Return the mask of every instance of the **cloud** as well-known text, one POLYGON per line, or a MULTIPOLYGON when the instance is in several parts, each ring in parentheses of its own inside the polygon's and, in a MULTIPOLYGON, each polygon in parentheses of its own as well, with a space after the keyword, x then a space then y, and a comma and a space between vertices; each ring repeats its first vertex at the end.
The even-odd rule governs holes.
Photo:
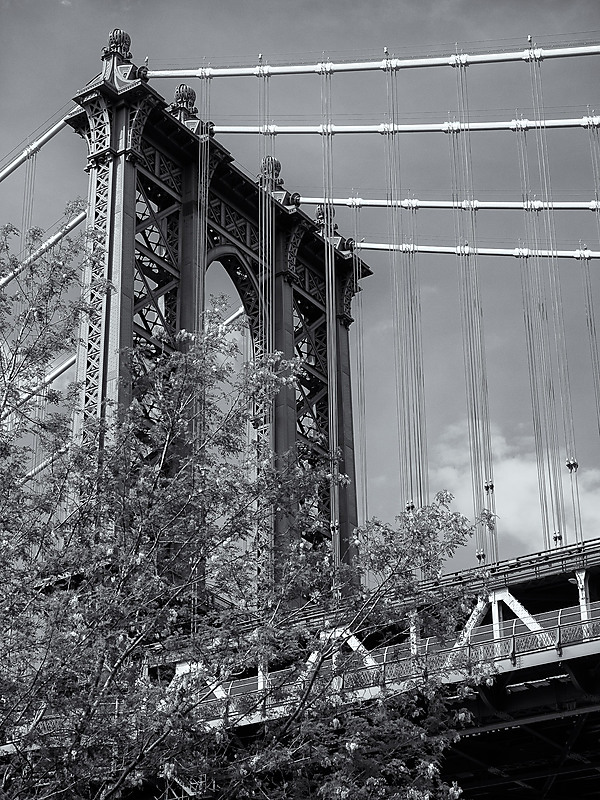
MULTIPOLYGON (((544 544, 539 497, 538 476, 534 447, 531 436, 507 435, 496 427, 492 434, 492 445, 494 457, 494 481, 500 558, 544 550, 544 544)), ((430 485, 432 490, 447 489, 455 495, 455 507, 468 515, 472 514, 472 496, 467 425, 466 420, 460 423, 448 426, 431 449, 430 485)), ((589 539, 597 537, 600 530, 600 470, 592 468, 580 472, 577 477, 580 502, 583 537, 589 539)), ((561 462, 567 538, 569 543, 575 542, 574 506, 569 475, 561 462)))
POLYGON ((72 4, 71 0, 60 0, 60 4, 64 6, 72 6, 72 4))

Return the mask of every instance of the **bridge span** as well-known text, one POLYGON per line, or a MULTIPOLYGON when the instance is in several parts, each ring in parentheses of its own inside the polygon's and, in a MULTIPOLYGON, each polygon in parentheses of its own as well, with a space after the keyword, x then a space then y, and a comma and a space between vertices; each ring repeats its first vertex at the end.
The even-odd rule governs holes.
MULTIPOLYGON (((401 502, 407 508, 424 505, 428 490, 423 384, 418 253, 457 257, 474 506, 496 516, 478 257, 491 255, 519 259, 544 539, 544 551, 506 561, 497 561, 497 540, 486 530, 475 534, 477 568, 422 582, 421 593, 465 598, 465 615, 452 640, 437 641, 418 622, 419 594, 397 608, 402 630, 385 641, 353 626, 351 602, 333 619, 316 605, 297 616, 321 644, 298 669, 260 665, 242 675, 207 675, 184 639, 150 652, 148 679, 166 675, 173 691, 193 678, 202 689, 207 724, 249 726, 288 714, 293 697, 313 678, 340 697, 370 702, 386 694, 410 690, 426 672, 452 693, 468 682, 466 726, 446 759, 446 773, 463 787, 465 798, 599 797, 600 764, 600 539, 584 541, 579 496, 558 261, 573 258, 581 264, 586 318, 594 320, 589 262, 600 257, 597 249, 558 247, 552 211, 593 211, 599 221, 600 116, 546 120, 541 102, 541 58, 599 54, 600 46, 585 52, 527 50, 495 59, 530 61, 533 118, 501 122, 470 119, 465 72, 470 57, 444 59, 457 75, 457 121, 404 126, 396 99, 397 70, 408 65, 387 59, 367 67, 385 73, 390 100, 387 124, 338 126, 329 108, 332 65, 319 65, 323 106, 320 124, 299 128, 272 125, 267 114, 269 68, 264 64, 243 73, 260 79, 259 125, 234 127, 209 123, 208 85, 217 72, 200 71, 200 115, 191 86, 180 85, 170 106, 148 81, 161 73, 133 65, 128 34, 116 28, 104 50, 102 72, 75 95, 76 108, 0 172, 1 181, 59 131, 70 126, 87 141, 90 203, 78 218, 93 232, 98 258, 83 275, 96 316, 81 320, 77 355, 68 356, 82 393, 74 440, 84 439, 86 428, 117 403, 130 401, 123 352, 139 346, 151 363, 180 329, 196 330, 204 309, 205 275, 212 262, 222 264, 240 297, 256 353, 280 352, 307 365, 297 387, 288 386, 257 418, 260 441, 280 456, 301 442, 314 456, 341 452, 339 470, 350 477, 347 485, 332 481, 317 499, 319 513, 329 522, 333 562, 352 561, 352 535, 367 500, 357 496, 358 477, 366 482, 366 441, 361 441, 365 410, 359 401, 356 430, 353 425, 350 338, 352 302, 371 269, 357 257, 364 249, 390 253, 393 327, 397 352, 395 399, 404 416, 399 431, 401 502), (356 213, 354 239, 341 238, 334 223, 333 134, 383 134, 385 146, 386 200, 371 200, 370 207, 387 208, 392 242, 360 240, 356 213), (542 187, 550 182, 545 130, 564 128, 589 134, 596 200, 565 201, 530 184, 526 130, 536 135, 537 159, 531 158, 542 187), (447 134, 451 182, 438 201, 403 201, 397 174, 401 134, 447 134), (512 200, 474 201, 471 132, 503 131, 517 140, 519 182, 512 200), (323 187, 316 198, 285 191, 273 145, 275 134, 315 134, 322 138, 323 187), (477 247, 476 210, 523 210, 524 238, 507 247, 477 247), (245 174, 213 134, 258 133, 263 139, 258 177, 245 174), (453 211, 455 240, 445 245, 415 243, 417 208, 453 211), (568 546, 564 496, 571 487, 575 544, 568 546), (313 220, 299 206, 315 202, 322 206, 313 220), (563 415, 564 449, 558 448, 558 418, 563 415)), ((589 325, 596 404, 600 410, 600 372, 595 326, 589 325)), ((42 387, 65 372, 64 365, 49 370, 42 387)), ((31 262, 27 259, 4 280, 12 280, 31 262)), ((356 212, 364 202, 355 197, 347 206, 356 212)), ((284 536, 274 523, 273 544, 284 536)), ((410 60, 410 68, 436 65, 410 60)), ((24 386, 23 403, 35 394, 24 386)))
MULTIPOLYGON (((317 680, 322 688, 338 694, 341 702, 370 701, 396 692, 411 691, 425 675, 449 687, 467 682, 470 687, 466 698, 459 698, 472 716, 446 758, 446 773, 464 788, 465 798, 570 796, 597 797, 600 763, 597 744, 600 727, 600 538, 479 568, 446 575, 436 582, 438 590, 472 597, 472 610, 455 640, 442 642, 433 637, 422 637, 417 629, 397 643, 370 647, 367 636, 342 624, 333 629, 318 608, 304 615, 307 626, 319 630, 323 648, 309 655, 304 670, 264 668, 237 678, 211 679, 202 672, 202 665, 186 659, 184 642, 173 666, 172 689, 202 675, 205 714, 209 725, 232 724, 250 727, 287 714, 298 693, 310 681, 317 680), (352 657, 340 658, 343 647, 352 657)), ((424 594, 434 589, 434 581, 422 582, 424 594)), ((157 657, 154 664, 165 666, 165 657, 157 657)))

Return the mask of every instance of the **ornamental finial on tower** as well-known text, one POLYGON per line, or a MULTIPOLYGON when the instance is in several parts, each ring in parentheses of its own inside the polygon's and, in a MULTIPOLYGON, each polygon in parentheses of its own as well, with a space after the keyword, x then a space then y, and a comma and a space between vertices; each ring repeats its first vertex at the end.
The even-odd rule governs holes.
POLYGON ((168 110, 171 114, 179 119, 179 121, 184 123, 191 118, 196 118, 199 110, 194 106, 196 99, 196 92, 189 86, 185 84, 181 84, 176 89, 174 95, 174 102, 169 106, 168 110))
POLYGON ((123 59, 128 61, 133 57, 129 49, 131 45, 131 38, 125 31, 115 28, 110 34, 108 38, 108 47, 104 48, 103 52, 105 56, 114 53, 120 55, 123 59))
POLYGON ((278 159, 271 155, 267 155, 262 158, 260 167, 259 184, 268 191, 274 191, 280 188, 283 184, 283 179, 279 177, 281 170, 281 163, 278 159))
POLYGON ((321 234, 325 237, 337 235, 338 225, 334 222, 335 212, 334 206, 329 203, 322 205, 317 205, 315 213, 315 221, 321 230, 321 234))

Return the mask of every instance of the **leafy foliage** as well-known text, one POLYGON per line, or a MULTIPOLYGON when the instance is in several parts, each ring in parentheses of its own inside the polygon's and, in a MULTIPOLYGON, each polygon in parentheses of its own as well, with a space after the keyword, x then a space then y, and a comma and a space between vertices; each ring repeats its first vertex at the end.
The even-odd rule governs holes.
MULTIPOLYGON (((95 312, 78 301, 76 256, 86 257, 68 243, 36 263, 15 292, 0 295, 2 426, 0 430, 0 713, 2 773, 0 798, 98 798, 173 796, 189 790, 217 798, 454 798, 460 793, 439 777, 443 751, 455 737, 461 711, 426 667, 388 686, 382 683, 381 663, 368 663, 367 648, 403 647, 420 629, 446 637, 453 633, 459 613, 438 582, 444 561, 471 533, 466 519, 449 510, 450 496, 441 493, 431 506, 401 515, 393 527, 374 520, 357 535, 360 557, 353 567, 334 577, 329 548, 309 535, 315 528, 327 529, 312 501, 329 479, 328 464, 315 464, 299 449, 277 463, 249 437, 254 409, 267 403, 302 367, 274 355, 241 368, 236 339, 226 333, 217 310, 207 316, 202 334, 183 333, 157 353, 129 353, 135 388, 131 404, 88 426, 81 442, 70 441, 70 416, 76 392, 71 386, 50 395, 53 412, 41 418, 31 411, 48 365, 75 346, 77 320, 95 312), (47 462, 47 469, 33 477, 32 456, 47 462), (365 686, 359 676, 370 669, 378 680, 365 686), (274 576, 271 554, 281 567, 274 576)), ((2 270, 8 274, 17 265, 7 254, 11 229, 2 229, 2 270)))

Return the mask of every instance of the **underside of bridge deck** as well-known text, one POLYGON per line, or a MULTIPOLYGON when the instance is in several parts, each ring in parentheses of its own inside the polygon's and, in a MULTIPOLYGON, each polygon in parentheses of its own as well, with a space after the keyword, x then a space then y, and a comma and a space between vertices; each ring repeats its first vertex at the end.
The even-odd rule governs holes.
POLYGON ((556 664, 496 676, 493 684, 475 691, 469 704, 475 721, 446 756, 445 773, 463 788, 465 800, 479 800, 485 798, 535 798, 598 797, 600 783, 600 659, 595 655, 589 657, 562 661, 556 664))
POLYGON ((527 717, 520 721, 505 722, 496 730, 478 730, 466 736, 451 750, 446 759, 445 772, 462 786, 465 800, 502 797, 517 800, 521 798, 598 798, 600 783, 600 710, 597 702, 590 710, 558 711, 554 717, 543 715, 527 717))
MULTIPOLYGON (((512 669, 496 674, 491 685, 485 685, 475 690, 469 703, 474 722, 447 754, 444 769, 447 778, 454 780, 463 788, 465 800, 539 798, 595 798, 600 796, 600 654, 592 653, 574 658, 562 650, 557 639, 555 658, 532 666, 517 658, 512 669)), ((596 540, 583 545, 493 565, 487 576, 487 588, 497 591, 505 587, 534 615, 573 604, 577 592, 574 576, 577 569, 585 569, 588 576, 589 600, 593 603, 598 600, 600 543, 596 540)))

